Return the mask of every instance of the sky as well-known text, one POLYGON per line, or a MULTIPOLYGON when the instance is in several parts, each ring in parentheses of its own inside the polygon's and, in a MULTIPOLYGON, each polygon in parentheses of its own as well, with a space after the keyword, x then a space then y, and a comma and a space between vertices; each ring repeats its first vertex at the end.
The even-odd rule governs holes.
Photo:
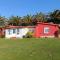
POLYGON ((2 16, 9 17, 14 15, 15 16, 24 16, 28 14, 31 14, 32 15, 38 12, 42 12, 46 14, 47 13, 48 13, 57 9, 60 9, 60 0, 0 0, 0 15, 2 16))

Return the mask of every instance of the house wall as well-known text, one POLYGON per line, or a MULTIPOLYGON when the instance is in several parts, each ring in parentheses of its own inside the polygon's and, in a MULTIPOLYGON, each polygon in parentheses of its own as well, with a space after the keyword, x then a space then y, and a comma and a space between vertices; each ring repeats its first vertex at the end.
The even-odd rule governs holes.
POLYGON ((5 29, 4 28, 0 28, 0 37, 4 37, 5 33, 4 31, 5 29))
POLYGON ((23 38, 24 34, 25 36, 29 30, 28 28, 19 28, 19 34, 17 34, 17 30, 17 28, 15 28, 16 33, 15 31, 15 33, 13 33, 13 29, 11 27, 10 31, 10 35, 9 33, 9 29, 6 29, 5 32, 5 37, 8 38, 14 37, 19 38, 23 38))
POLYGON ((54 35, 57 30, 58 29, 56 25, 43 24, 39 24, 36 26, 35 33, 35 37, 54 37, 54 35), (44 33, 44 27, 48 27, 49 28, 49 32, 48 33, 44 33))

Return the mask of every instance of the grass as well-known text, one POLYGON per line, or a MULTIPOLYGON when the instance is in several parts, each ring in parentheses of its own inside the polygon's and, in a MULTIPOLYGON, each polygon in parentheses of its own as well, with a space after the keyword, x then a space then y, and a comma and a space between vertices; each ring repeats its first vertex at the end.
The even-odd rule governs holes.
POLYGON ((52 39, 54 38, 37 38, 35 39, 36 38, 27 39, 29 38, 23 39, 3 39, 5 38, 1 39, 0 37, 0 60, 60 60, 60 39, 56 38, 52 39))

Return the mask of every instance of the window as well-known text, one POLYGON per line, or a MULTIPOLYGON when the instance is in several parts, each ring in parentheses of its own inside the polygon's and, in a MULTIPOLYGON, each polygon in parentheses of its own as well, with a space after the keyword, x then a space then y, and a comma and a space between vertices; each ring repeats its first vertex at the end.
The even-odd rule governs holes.
POLYGON ((17 34, 19 34, 19 29, 17 29, 17 34))
POLYGON ((8 34, 10 35, 11 34, 11 30, 9 28, 8 30, 8 34))
POLYGON ((13 34, 14 34, 16 30, 14 28, 13 30, 13 34))
POLYGON ((44 33, 49 33, 49 27, 44 27, 44 33))

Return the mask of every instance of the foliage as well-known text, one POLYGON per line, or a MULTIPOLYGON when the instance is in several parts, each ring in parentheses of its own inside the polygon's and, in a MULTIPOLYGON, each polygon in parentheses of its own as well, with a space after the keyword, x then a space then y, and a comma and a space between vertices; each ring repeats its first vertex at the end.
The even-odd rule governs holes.
POLYGON ((19 26, 20 24, 21 17, 17 16, 13 16, 9 18, 9 25, 12 25, 19 26))
POLYGON ((38 23, 39 22, 44 22, 45 20, 45 15, 41 12, 39 13, 38 13, 35 15, 33 15, 33 19, 36 19, 38 23))
POLYGON ((52 22, 56 24, 60 24, 60 10, 56 10, 50 13, 50 22, 52 22))
POLYGON ((0 16, 0 26, 15 25, 13 26, 33 26, 37 24, 37 22, 52 22, 56 24, 60 24, 60 10, 56 10, 52 12, 51 12, 48 14, 47 15, 41 12, 35 13, 37 14, 31 15, 27 14, 27 15, 22 17, 18 16, 12 16, 9 18, 5 18, 4 16, 0 16))
POLYGON ((31 25, 32 21, 32 16, 30 15, 25 15, 27 16, 23 16, 23 20, 26 25, 31 25))
POLYGON ((33 36, 33 32, 31 32, 29 31, 26 35, 25 37, 28 38, 32 38, 33 36))
POLYGON ((7 23, 6 22, 6 18, 1 16, 0 17, 0 26, 2 27, 6 25, 7 23))

